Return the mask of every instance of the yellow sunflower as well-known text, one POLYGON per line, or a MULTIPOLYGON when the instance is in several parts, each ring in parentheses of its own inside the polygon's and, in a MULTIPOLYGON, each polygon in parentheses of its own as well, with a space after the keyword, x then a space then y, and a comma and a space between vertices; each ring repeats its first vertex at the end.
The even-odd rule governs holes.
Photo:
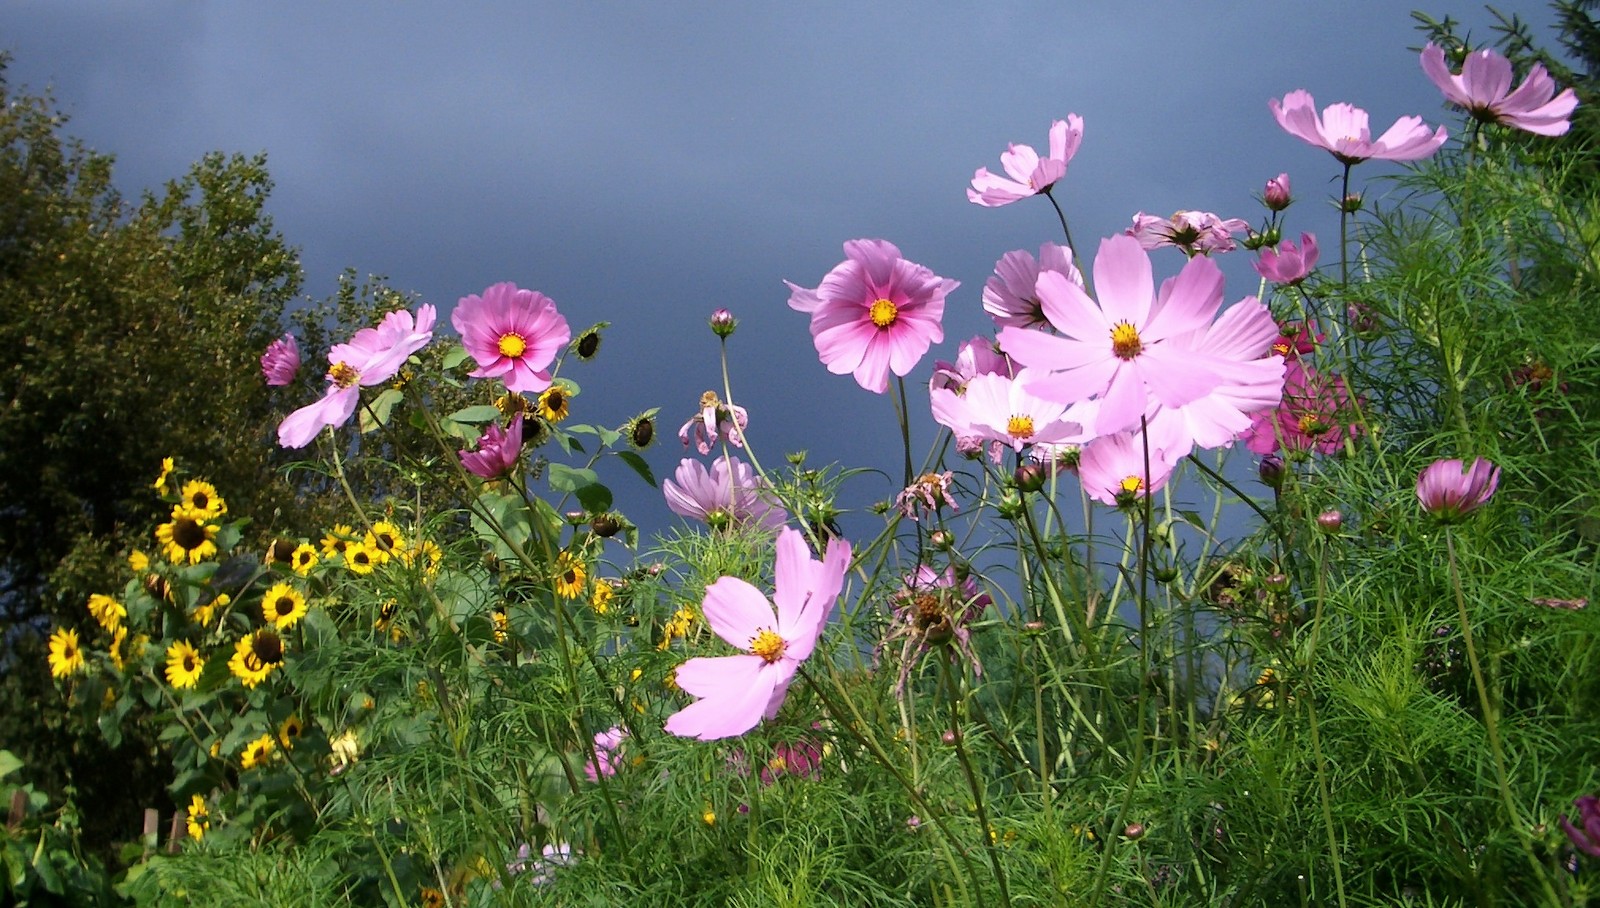
POLYGON ((422 908, 443 908, 446 904, 445 897, 442 891, 431 887, 422 887, 420 891, 420 899, 422 908))
POLYGON ((136 548, 128 557, 128 563, 134 574, 144 574, 149 568, 149 556, 136 548))
POLYGON ((164 554, 174 565, 186 561, 192 565, 216 554, 217 550, 214 539, 219 528, 216 524, 208 523, 205 514, 184 508, 180 505, 173 508, 171 521, 158 527, 155 532, 156 538, 162 545, 164 554))
POLYGON ((180 494, 181 506, 202 515, 206 518, 218 518, 228 513, 225 501, 210 483, 202 480, 191 480, 185 483, 180 494))
POLYGON ((241 756, 241 764, 243 769, 248 770, 265 764, 273 755, 275 748, 272 735, 264 735, 247 745, 241 756))
POLYGON ((423 539, 418 541, 414 546, 401 550, 399 555, 403 563, 410 568, 421 562, 425 576, 431 577, 437 575, 442 559, 442 551, 438 545, 430 540, 423 539))
POLYGON ((82 670, 85 662, 76 631, 68 628, 59 628, 51 637, 48 644, 48 662, 52 676, 56 678, 66 678, 82 670))
POLYGON ((391 556, 397 556, 403 551, 406 543, 403 535, 395 525, 386 521, 378 521, 365 536, 363 542, 365 546, 374 552, 380 563, 387 562, 391 556))
POLYGON ((119 673, 125 671, 125 661, 122 651, 122 646, 128 636, 128 627, 120 626, 112 632, 112 641, 109 652, 109 656, 115 668, 119 673))
POLYGON ((203 797, 196 793, 192 798, 191 802, 187 809, 187 830, 189 837, 197 841, 201 840, 210 827, 209 818, 209 811, 203 797))
POLYGON ((559 423, 569 415, 569 403, 571 395, 569 390, 559 383, 550 386, 539 395, 536 405, 538 415, 552 423, 559 423))
POLYGON ((308 543, 302 543, 293 552, 290 561, 291 566, 295 573, 303 577, 308 576, 319 560, 316 548, 308 543))
POLYGON ((98 623, 108 631, 115 631, 121 624, 123 618, 127 617, 127 611, 124 605, 109 596, 101 594, 92 594, 89 598, 87 605, 88 610, 98 623))
POLYGON ((197 649, 184 639, 174 643, 166 650, 167 663, 165 673, 169 684, 176 689, 190 689, 197 685, 205 664, 197 649))
POLYGON ((342 556, 345 552, 347 546, 356 540, 353 529, 350 525, 336 524, 322 538, 321 543, 324 553, 329 557, 342 556))
POLYGON ((284 650, 282 639, 271 629, 264 628, 240 639, 236 644, 235 651, 229 662, 229 669, 248 688, 252 688, 268 677, 283 662, 284 650))
POLYGON ((304 725, 297 715, 290 714, 280 725, 277 734, 277 739, 285 750, 291 750, 304 732, 304 725))
POLYGON ((217 612, 226 608, 231 602, 231 597, 227 594, 219 594, 205 604, 196 607, 193 617, 203 627, 209 626, 217 612))
POLYGON ((563 598, 574 599, 582 595, 586 585, 586 572, 583 562, 569 552, 564 551, 559 554, 554 573, 554 591, 563 598))
POLYGON ((275 625, 280 630, 290 628, 307 613, 306 599, 302 593, 287 583, 278 583, 271 587, 263 598, 261 606, 264 620, 275 625))
POLYGON ((508 637, 509 625, 509 618, 507 612, 502 608, 496 608, 491 613, 493 628, 493 635, 496 643, 504 643, 508 637))
POLYGON ((591 595, 590 604, 596 613, 602 615, 607 614, 610 609, 610 603, 615 595, 615 588, 609 580, 598 579, 591 595))
POLYGON ((161 471, 152 486, 159 494, 165 495, 168 491, 167 486, 167 482, 171 474, 175 468, 174 458, 167 457, 162 460, 161 471))
POLYGON ((347 567, 354 573, 361 575, 371 575, 380 559, 373 550, 363 543, 353 543, 344 546, 343 555, 347 567))

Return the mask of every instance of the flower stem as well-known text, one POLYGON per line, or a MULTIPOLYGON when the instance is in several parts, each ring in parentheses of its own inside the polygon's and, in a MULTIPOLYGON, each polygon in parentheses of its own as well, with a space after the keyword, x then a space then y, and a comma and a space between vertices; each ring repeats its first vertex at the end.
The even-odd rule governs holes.
POLYGON ((964 745, 965 738, 961 726, 961 699, 954 673, 950 667, 950 659, 938 658, 948 699, 950 719, 949 730, 953 738, 953 745, 974 801, 974 807, 980 826, 980 837, 985 848, 1004 904, 1010 906, 1011 902, 1006 876, 999 858, 995 833, 989 822, 982 789, 964 745))

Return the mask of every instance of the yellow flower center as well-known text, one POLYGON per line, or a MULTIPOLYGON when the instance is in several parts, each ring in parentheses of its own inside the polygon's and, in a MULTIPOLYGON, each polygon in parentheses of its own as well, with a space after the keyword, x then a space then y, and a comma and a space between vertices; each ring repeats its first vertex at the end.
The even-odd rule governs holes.
POLYGON ((1120 484, 1121 492, 1128 495, 1137 495, 1144 489, 1144 482, 1141 477, 1133 475, 1129 475, 1122 480, 1120 484))
POLYGON ((786 647, 786 641, 771 629, 763 629, 751 640, 750 649, 753 654, 759 656, 769 664, 775 662, 782 657, 786 647))
POLYGON ((1112 348, 1114 355, 1121 359, 1128 360, 1138 357, 1142 350, 1142 343, 1137 330, 1133 325, 1127 322, 1120 322, 1113 326, 1111 333, 1112 348))
POLYGON ((328 378, 335 384, 341 388, 347 388, 356 384, 359 379, 359 372, 345 362, 341 361, 332 365, 327 374, 328 378))
POLYGON ((1007 421, 1007 433, 1014 438, 1025 440, 1032 437, 1035 433, 1033 418, 1027 415, 1012 415, 1007 421))
POLYGON ((504 334, 499 338, 497 347, 499 352, 502 356, 515 359, 521 357, 526 349, 526 341, 521 335, 509 332, 504 334))
POLYGON ((869 314, 871 320, 875 326, 885 329, 891 327, 898 319, 898 310, 896 305, 888 299, 880 298, 871 303, 869 314))
POLYGON ((1307 414, 1299 418, 1298 423, 1299 430, 1306 435, 1315 437, 1328 431, 1332 427, 1317 415, 1313 414, 1307 414))

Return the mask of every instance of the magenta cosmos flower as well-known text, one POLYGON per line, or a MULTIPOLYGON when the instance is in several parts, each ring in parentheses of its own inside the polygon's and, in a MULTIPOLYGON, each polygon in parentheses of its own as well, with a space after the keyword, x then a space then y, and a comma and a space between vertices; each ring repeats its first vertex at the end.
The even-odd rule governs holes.
POLYGON ((830 540, 821 562, 812 557, 801 532, 785 527, 776 541, 775 591, 771 601, 748 581, 724 576, 708 586, 701 608, 707 624, 720 638, 742 651, 739 655, 691 658, 677 669, 675 681, 682 690, 700 699, 666 719, 665 730, 675 735, 710 740, 741 735, 766 718, 775 718, 797 669, 812 652, 840 592, 850 560, 850 544, 836 538, 830 540))
POLYGON ((1270 99, 1269 107, 1280 126, 1292 135, 1312 145, 1327 150, 1345 165, 1353 165, 1369 159, 1411 161, 1431 156, 1447 140, 1447 133, 1443 125, 1432 133, 1419 116, 1402 117, 1375 141, 1371 136, 1367 111, 1345 103, 1331 104, 1318 117, 1313 96, 1305 90, 1294 90, 1281 99, 1270 99))
POLYGON ((292 383, 301 365, 301 359, 297 341, 292 334, 285 334, 282 338, 272 342, 261 357, 260 362, 266 382, 269 386, 285 386, 292 383))
POLYGON ((1281 450, 1293 452, 1314 452, 1329 456, 1340 450, 1347 439, 1356 437, 1361 429, 1354 421, 1349 393, 1342 377, 1319 372, 1295 356, 1286 360, 1281 402, 1278 406, 1255 414, 1243 437, 1247 448, 1256 454, 1270 454, 1281 450))
POLYGON ((628 735, 627 731, 619 726, 614 726, 606 731, 597 733, 593 737, 595 756, 598 760, 598 766, 593 758, 585 761, 584 772, 590 782, 597 782, 601 776, 612 777, 621 765, 621 744, 628 735))
POLYGON ((810 330, 821 361, 834 374, 852 374, 863 388, 880 394, 887 390, 889 371, 900 377, 908 374, 933 343, 943 340, 942 318, 945 296, 960 286, 957 281, 941 278, 923 266, 905 260, 896 246, 884 240, 864 239, 844 243, 846 260, 831 270, 814 291, 786 282, 792 291, 789 306, 812 315, 810 330))
POLYGON ((1139 241, 1142 248, 1149 250, 1170 246, 1178 247, 1190 256, 1232 251, 1237 248, 1233 235, 1249 230, 1248 222, 1242 219, 1223 219, 1212 212, 1192 211, 1177 211, 1170 219, 1148 215, 1141 211, 1134 216, 1132 226, 1125 232, 1139 241))
POLYGON ((997 325, 1030 328, 1047 326, 1036 291, 1037 280, 1041 271, 1055 271, 1064 275, 1071 282, 1083 287, 1083 278, 1073 263, 1070 247, 1047 242, 1041 245, 1038 259, 1025 250, 1008 251, 996 264, 993 275, 986 283, 982 293, 983 307, 997 325))
POLYGON ((1078 115, 1070 113, 1065 121, 1053 120, 1049 135, 1049 155, 1042 160, 1032 146, 1011 144, 1001 156, 1002 165, 1011 180, 990 173, 986 168, 977 168, 967 192, 969 201, 985 207, 997 207, 1034 195, 1046 192, 1065 175, 1068 163, 1076 153, 1082 140, 1083 121, 1078 115))
POLYGON ((1319 257, 1319 251, 1314 235, 1302 232, 1300 245, 1284 239, 1277 247, 1262 247, 1258 260, 1253 265, 1258 274, 1267 280, 1279 285, 1292 286, 1300 283, 1314 270, 1319 257))
POLYGON ((507 428, 502 429, 497 422, 488 425, 480 437, 475 451, 460 450, 459 455, 465 468, 473 474, 485 479, 493 479, 509 474, 516 468, 523 443, 523 415, 520 411, 513 418, 507 428))
POLYGON ((713 461, 710 470, 695 460, 683 458, 673 477, 663 480, 662 489, 669 509, 680 516, 703 522, 715 529, 752 525, 771 531, 781 527, 787 520, 786 510, 766 500, 770 490, 749 465, 730 455, 713 461))
POLYGON ((1276 212, 1284 210, 1292 203, 1291 184, 1290 179, 1287 173, 1281 173, 1276 177, 1268 180, 1264 187, 1262 199, 1264 205, 1270 210, 1276 212))
POLYGON ((280 423, 278 434, 280 446, 299 449, 309 443, 324 426, 336 427, 343 424, 353 414, 359 398, 359 387, 383 383, 393 377, 410 355, 423 348, 431 339, 436 317, 435 307, 424 303, 414 317, 409 311, 390 312, 377 327, 361 329, 346 343, 333 346, 329 352, 328 388, 322 400, 293 412, 280 423))
POLYGON ((1200 349, 1190 342, 1195 332, 1209 328, 1222 303, 1223 277, 1216 263, 1205 257, 1190 258, 1175 279, 1164 282, 1156 294, 1149 256, 1135 238, 1123 234, 1102 240, 1092 271, 1099 303, 1057 272, 1041 272, 1037 288, 1047 320, 1061 336, 1011 327, 1000 330, 999 345, 1017 362, 1051 374, 1032 383, 1032 392, 1067 404, 1098 396, 1100 406, 1091 427, 1096 436, 1136 427, 1154 403, 1178 408, 1211 393, 1225 382, 1254 383, 1254 368, 1229 356, 1200 349))
POLYGON ((1570 116, 1579 102, 1573 90, 1569 88, 1556 95, 1554 82, 1542 64, 1534 63, 1520 86, 1512 90, 1513 71, 1510 62, 1498 52, 1487 48, 1468 54, 1459 75, 1450 72, 1442 49, 1430 42, 1421 53, 1421 67, 1448 101, 1465 109, 1478 121, 1499 123, 1544 136, 1564 135, 1570 127, 1570 116))
POLYGON ((1416 486, 1417 498, 1424 511, 1447 520, 1460 518, 1486 503, 1497 489, 1500 472, 1499 468, 1482 457, 1474 459, 1469 468, 1459 459, 1439 459, 1420 472, 1416 486))
POLYGON ((547 370, 557 354, 570 341, 570 327, 551 299, 536 291, 519 289, 514 283, 506 282, 490 286, 482 294, 463 297, 452 314, 452 323, 463 339, 464 346, 480 367, 469 375, 478 378, 501 378, 507 390, 518 393, 541 392, 551 385, 551 376, 547 370))

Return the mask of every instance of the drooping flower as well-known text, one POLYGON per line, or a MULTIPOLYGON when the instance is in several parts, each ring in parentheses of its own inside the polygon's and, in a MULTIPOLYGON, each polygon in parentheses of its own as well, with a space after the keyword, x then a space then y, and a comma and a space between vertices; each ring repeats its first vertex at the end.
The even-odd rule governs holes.
POLYGON ((178 505, 173 508, 170 521, 157 527, 155 535, 169 561, 175 564, 186 562, 195 564, 216 554, 217 550, 214 540, 219 528, 202 513, 178 505))
POLYGON ((127 610, 124 605, 112 597, 102 594, 91 594, 87 603, 87 608, 93 618, 104 628, 108 631, 114 631, 120 626, 123 619, 127 617, 127 610))
POLYGON ((1453 74, 1447 65, 1444 50, 1430 42, 1421 53, 1421 67, 1449 102, 1466 109, 1476 120, 1503 124, 1544 136, 1564 135, 1570 129, 1570 117, 1579 101, 1570 87, 1557 95, 1555 83, 1541 63, 1533 63, 1521 85, 1512 91, 1513 72, 1511 63, 1494 49, 1486 48, 1467 54, 1460 74, 1453 74))
POLYGON ((1238 247, 1233 236, 1249 229, 1249 223, 1242 219, 1224 219, 1211 212, 1179 210, 1170 218, 1162 218, 1139 212, 1134 216, 1132 226, 1124 233, 1138 240, 1142 248, 1148 251, 1168 246, 1175 246, 1190 256, 1232 251, 1238 247))
POLYGON ((1041 159, 1036 151, 1029 145, 1010 144, 1001 157, 1002 166, 1011 179, 992 174, 985 168, 976 169, 967 193, 970 202, 986 207, 998 207, 1034 195, 1046 192, 1065 175, 1068 164, 1080 146, 1083 133, 1082 117, 1070 113, 1066 120, 1053 120, 1049 133, 1049 154, 1041 159))
POLYGON ((1280 173, 1277 177, 1267 180, 1263 192, 1262 200, 1268 209, 1275 212, 1284 210, 1292 203, 1291 184, 1288 173, 1280 173))
POLYGON ((205 834, 210 828, 209 811, 203 796, 199 794, 194 794, 186 811, 186 828, 189 837, 197 841, 202 840, 205 834))
POLYGON ((993 275, 987 281, 982 293, 983 308, 999 327, 1039 328, 1048 326, 1036 289, 1039 273, 1046 270, 1060 272, 1072 283, 1083 286, 1083 278, 1072 260, 1070 247, 1047 242, 1041 245, 1037 260, 1026 249, 1007 252, 996 264, 993 275))
POLYGON ((53 678, 67 678, 83 669, 85 661, 76 631, 69 628, 58 628, 51 636, 48 642, 47 661, 53 678))
POLYGON ((458 453, 466 470, 482 478, 491 480, 513 473, 517 467, 523 442, 523 415, 518 412, 504 430, 496 421, 486 426, 477 443, 477 449, 473 451, 462 450, 458 453))
POLYGON ((776 717, 799 665, 811 654, 842 586, 850 560, 850 545, 837 537, 830 539, 822 561, 812 557, 801 532, 785 527, 776 541, 775 591, 770 601, 752 584, 734 577, 722 577, 708 587, 701 609, 712 631, 742 652, 738 655, 692 658, 676 669, 676 684, 698 701, 668 717, 664 728, 671 734, 709 740, 741 735, 766 718, 776 717))
POLYGON ((1315 268, 1319 255, 1319 251, 1314 235, 1302 232, 1299 246, 1288 240, 1284 240, 1275 247, 1262 247, 1258 260, 1252 264, 1256 272, 1269 281, 1284 286, 1294 286, 1305 280, 1315 268))
POLYGON ((293 412, 280 423, 278 434, 280 446, 299 449, 309 443, 324 426, 337 427, 347 421, 354 412, 359 399, 359 387, 383 383, 393 377, 409 356, 421 349, 431 340, 437 313, 431 304, 423 304, 414 317, 409 311, 398 311, 387 314, 377 327, 358 330, 348 343, 335 345, 329 351, 328 389, 321 400, 293 412))
POLYGON ((950 390, 938 389, 929 392, 934 419, 959 436, 975 438, 980 442, 996 442, 1017 452, 1035 443, 1059 444, 1086 440, 1082 425, 1072 419, 1065 404, 1038 397, 1030 387, 1040 376, 1038 371, 1024 368, 1015 378, 992 373, 975 376, 966 385, 965 392, 959 396, 950 390))
POLYGON ((551 299, 536 291, 520 289, 514 283, 504 282, 490 286, 480 295, 468 295, 460 300, 451 317, 452 324, 462 337, 464 346, 480 367, 469 375, 478 378, 500 378, 508 390, 519 393, 540 392, 550 386, 551 378, 548 368, 571 337, 570 327, 551 299))
POLYGON ((1343 164, 1352 165, 1371 159, 1398 161, 1411 161, 1431 156, 1449 137, 1443 125, 1431 132, 1419 116, 1400 117, 1383 135, 1374 140, 1371 136, 1367 111, 1345 103, 1330 104, 1318 117, 1313 96, 1305 90, 1294 90, 1281 99, 1269 99, 1269 107, 1280 126, 1292 135, 1311 145, 1327 150, 1343 164))
POLYGON ((982 675, 981 664, 970 644, 970 627, 992 603, 991 597, 982 591, 971 574, 963 574, 958 582, 955 567, 947 567, 941 572, 924 563, 910 576, 905 578, 904 585, 894 596, 894 624, 889 633, 889 639, 905 637, 896 689, 897 694, 904 690, 917 655, 937 645, 952 644, 971 664, 976 675, 982 675))
POLYGON ((1320 373, 1296 357, 1285 362, 1283 396, 1278 407, 1255 414, 1243 437, 1248 449, 1257 454, 1270 454, 1278 451, 1311 452, 1329 455, 1339 451, 1347 438, 1355 438, 1361 430, 1353 417, 1350 397, 1343 378, 1320 373))
POLYGON ((1420 472, 1416 485, 1416 494, 1423 511, 1446 520, 1459 519, 1486 503, 1496 491, 1501 470, 1488 460, 1478 457, 1468 466, 1459 459, 1438 459, 1420 472))
POLYGON ((623 740, 628 736, 627 731, 618 726, 614 726, 605 731, 597 733, 592 737, 596 759, 585 760, 584 772, 590 782, 597 782, 601 776, 612 777, 621 765, 620 748, 623 740))
POLYGON ((260 358, 260 362, 263 374, 269 386, 285 386, 291 384, 296 376, 301 364, 300 354, 297 340, 290 334, 285 334, 282 338, 273 341, 260 358))
POLYGON ((953 513, 959 509, 949 490, 953 477, 951 470, 941 473, 927 473, 922 475, 911 485, 900 492, 895 501, 895 506, 904 517, 913 521, 918 521, 920 509, 935 513, 938 508, 948 506, 953 513))
POLYGON ((939 277, 926 267, 905 260, 896 246, 884 240, 862 239, 844 243, 846 260, 833 268, 814 291, 791 284, 790 308, 811 314, 810 330, 821 361, 834 374, 852 374, 863 389, 882 394, 887 390, 889 373, 906 376, 933 343, 943 340, 942 318, 945 297, 960 283, 939 277))
POLYGON ((1226 382, 1252 383, 1256 367, 1223 354, 1199 349, 1191 342, 1196 332, 1208 329, 1223 301, 1222 270, 1208 257, 1191 257, 1176 277, 1163 283, 1156 294, 1149 255, 1132 236, 1120 235, 1102 240, 1093 269, 1099 303, 1057 272, 1042 272, 1037 286, 1046 317, 1061 336, 1010 327, 1000 330, 999 344, 1015 360, 1047 375, 1030 383, 1032 393, 1068 404, 1096 397, 1100 406, 1090 427, 1094 436, 1135 428, 1154 404, 1179 408, 1211 393, 1226 382))
POLYGON ((166 651, 166 661, 165 676, 169 684, 176 689, 181 690, 196 687, 205 666, 205 661, 194 646, 185 639, 173 643, 166 651))
POLYGON ((770 489, 749 465, 730 455, 713 461, 710 469, 691 459, 682 459, 673 477, 663 480, 662 489, 669 509, 680 516, 704 522, 715 529, 751 525, 770 531, 783 526, 788 516, 785 510, 769 500, 770 489))
POLYGON ((277 583, 272 586, 263 597, 261 606, 264 620, 281 630, 290 628, 307 613, 307 606, 304 594, 287 583, 277 583))
POLYGON ((714 446, 720 439, 724 439, 735 447, 744 448, 744 431, 748 423, 748 414, 745 408, 721 401, 715 391, 709 389, 701 395, 699 410, 684 423, 677 434, 686 449, 693 442, 701 455, 709 454, 714 446))
POLYGON ((1591 857, 1600 858, 1600 799, 1593 795, 1585 795, 1574 800, 1573 806, 1577 809, 1579 825, 1573 824, 1565 814, 1560 816, 1558 823, 1575 848, 1591 857))
POLYGON ((1137 432, 1122 432, 1097 438, 1082 449, 1079 462, 1079 477, 1086 495, 1104 504, 1121 507, 1131 506, 1163 488, 1173 472, 1177 459, 1155 444, 1154 438, 1147 441, 1137 432))

